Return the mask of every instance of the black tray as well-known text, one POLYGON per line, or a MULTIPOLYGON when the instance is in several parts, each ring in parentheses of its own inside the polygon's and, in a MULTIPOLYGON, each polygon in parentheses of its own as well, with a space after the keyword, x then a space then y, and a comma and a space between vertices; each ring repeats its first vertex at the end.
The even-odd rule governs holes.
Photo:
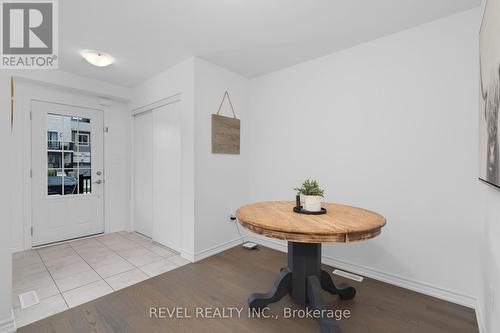
POLYGON ((292 208, 295 213, 309 215, 320 215, 328 213, 326 212, 328 211, 324 208, 321 208, 321 210, 316 212, 315 212, 304 210, 302 206, 298 207, 296 206, 292 208))

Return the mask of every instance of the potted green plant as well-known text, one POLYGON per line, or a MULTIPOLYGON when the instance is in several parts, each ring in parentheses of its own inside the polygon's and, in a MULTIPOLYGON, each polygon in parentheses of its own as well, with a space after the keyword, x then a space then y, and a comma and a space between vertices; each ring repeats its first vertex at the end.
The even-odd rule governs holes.
POLYGON ((319 184, 316 180, 306 179, 301 187, 293 189, 297 192, 297 195, 302 195, 304 198, 304 205, 303 209, 309 211, 313 212, 317 212, 321 210, 321 200, 324 196, 324 190, 320 188, 319 184))

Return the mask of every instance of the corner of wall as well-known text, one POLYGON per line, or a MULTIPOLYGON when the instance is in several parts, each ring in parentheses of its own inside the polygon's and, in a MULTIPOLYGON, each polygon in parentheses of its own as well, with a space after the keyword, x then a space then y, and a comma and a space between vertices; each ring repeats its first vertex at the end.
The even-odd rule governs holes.
POLYGON ((0 320, 0 333, 9 333, 16 332, 17 328, 16 326, 14 314, 12 310, 11 309, 11 313, 10 317, 0 320))
MULTIPOLYGON (((200 58, 194 58, 194 123, 195 197, 195 260, 199 260, 241 243, 241 238, 235 225, 229 221, 229 215, 246 201, 246 158, 246 133, 244 129, 247 112, 248 79, 227 69, 200 58), (241 120, 241 135, 240 142, 242 152, 238 155, 211 154, 211 115, 216 113, 226 91, 228 91, 237 117, 241 120)), ((227 98, 221 108, 221 115, 233 116, 227 98)))

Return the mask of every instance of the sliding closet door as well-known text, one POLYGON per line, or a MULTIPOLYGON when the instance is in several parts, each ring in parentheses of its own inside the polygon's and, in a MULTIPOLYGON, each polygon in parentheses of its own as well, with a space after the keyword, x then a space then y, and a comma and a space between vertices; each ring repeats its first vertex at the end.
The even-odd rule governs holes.
POLYGON ((153 113, 149 111, 134 116, 134 189, 133 193, 134 203, 133 212, 134 230, 149 237, 153 237, 153 113))
POLYGON ((181 117, 180 103, 175 103, 163 106, 153 111, 153 218, 154 222, 153 235, 153 239, 158 242, 175 250, 180 251, 181 217, 181 117))
POLYGON ((156 108, 151 111, 145 112, 134 116, 134 227, 136 231, 145 235, 162 244, 180 252, 181 224, 181 114, 180 103, 177 102, 156 108))

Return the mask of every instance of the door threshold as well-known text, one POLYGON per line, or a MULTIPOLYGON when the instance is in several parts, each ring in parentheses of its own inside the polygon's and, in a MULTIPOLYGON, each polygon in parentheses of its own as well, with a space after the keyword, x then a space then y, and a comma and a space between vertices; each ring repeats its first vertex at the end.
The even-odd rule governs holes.
POLYGON ((104 232, 99 232, 101 233, 97 233, 89 235, 78 237, 73 238, 59 241, 52 242, 34 246, 31 247, 34 249, 36 249, 50 246, 60 244, 62 244, 76 240, 89 238, 104 234, 104 232))

